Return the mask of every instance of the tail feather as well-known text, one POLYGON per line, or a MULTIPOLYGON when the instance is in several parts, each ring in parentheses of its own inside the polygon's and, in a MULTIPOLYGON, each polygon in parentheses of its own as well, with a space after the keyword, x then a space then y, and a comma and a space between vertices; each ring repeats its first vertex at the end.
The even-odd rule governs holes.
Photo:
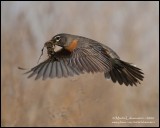
POLYGON ((111 79, 114 83, 118 82, 121 86, 123 83, 128 86, 129 85, 134 86, 132 85, 137 85, 138 82, 140 85, 140 81, 143 81, 144 76, 142 75, 145 74, 141 71, 142 70, 138 68, 129 63, 123 61, 118 59, 113 59, 112 68, 109 72, 105 72, 105 78, 111 78, 111 79))

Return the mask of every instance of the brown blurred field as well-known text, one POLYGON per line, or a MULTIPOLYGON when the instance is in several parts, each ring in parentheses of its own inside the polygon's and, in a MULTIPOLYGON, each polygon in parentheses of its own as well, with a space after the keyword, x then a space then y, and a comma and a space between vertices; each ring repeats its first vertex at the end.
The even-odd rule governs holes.
MULTIPOLYGON (((1 126, 159 126, 159 2, 1 2, 1 81, 1 126), (36 81, 33 79, 27 79, 27 76, 23 75, 23 71, 17 69, 18 66, 30 68, 36 65, 41 52, 44 42, 52 38, 54 35, 62 32, 67 33, 85 36, 94 39, 103 43, 115 50, 123 60, 133 63, 144 70, 145 76, 144 81, 136 87, 131 87, 121 86, 105 79, 102 73, 93 74, 86 74, 73 77, 58 79, 48 79, 45 81, 40 80, 36 81), (115 117, 144 117, 142 118, 152 117, 152 119, 144 119, 140 121, 150 121, 153 123, 113 123, 113 121, 121 121, 115 117)), ((44 55, 41 61, 45 59, 44 55)))

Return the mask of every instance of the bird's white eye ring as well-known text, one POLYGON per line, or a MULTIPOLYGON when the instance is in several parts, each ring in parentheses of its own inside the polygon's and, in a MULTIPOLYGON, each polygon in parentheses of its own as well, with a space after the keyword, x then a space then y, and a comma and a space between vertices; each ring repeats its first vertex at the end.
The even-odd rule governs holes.
POLYGON ((59 42, 61 38, 59 37, 61 36, 56 36, 55 38, 56 42, 59 42))

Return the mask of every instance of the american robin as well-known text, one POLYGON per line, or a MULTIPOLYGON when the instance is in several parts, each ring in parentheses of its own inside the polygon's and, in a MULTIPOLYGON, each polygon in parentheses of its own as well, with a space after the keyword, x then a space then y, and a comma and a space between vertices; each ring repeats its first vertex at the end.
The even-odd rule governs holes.
POLYGON ((31 74, 27 77, 29 78, 35 75, 37 75, 35 79, 39 79, 41 76, 44 80, 49 77, 51 78, 58 77, 58 78, 72 76, 82 74, 86 72, 89 73, 103 72, 106 79, 112 78, 111 79, 115 84, 116 80, 121 86, 124 82, 125 85, 135 85, 141 81, 143 81, 143 73, 140 69, 133 65, 129 63, 122 61, 118 55, 110 48, 94 40, 85 37, 74 35, 62 33, 62 34, 55 35, 51 40, 45 43, 44 47, 46 47, 48 52, 48 59, 34 67, 27 72, 25 73, 29 73, 31 74), (54 48, 55 44, 63 48, 59 50, 54 52, 54 48))

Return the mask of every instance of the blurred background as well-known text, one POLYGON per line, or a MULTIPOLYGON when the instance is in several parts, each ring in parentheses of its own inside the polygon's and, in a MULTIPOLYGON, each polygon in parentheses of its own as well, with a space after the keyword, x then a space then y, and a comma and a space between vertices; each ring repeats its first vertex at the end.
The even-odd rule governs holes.
MULTIPOLYGON (((159 126, 159 2, 1 2, 1 81, 1 126, 159 126), (130 62, 135 64, 142 69, 145 75, 144 81, 136 87, 128 87, 124 85, 115 84, 111 81, 105 79, 103 73, 91 74, 86 74, 73 77, 58 79, 59 78, 35 81, 34 78, 28 79, 26 75, 23 75, 23 71, 17 69, 18 66, 30 68, 36 65, 44 43, 49 40, 58 33, 67 33, 84 36, 98 41, 112 48, 120 56, 122 60, 130 62), (119 123, 128 120, 120 119, 125 117, 142 118, 129 121, 142 121, 139 123, 119 123), (144 122, 150 121, 151 123, 144 122)), ((42 56, 41 63, 47 56, 42 56)), ((45 50, 44 55, 47 54, 45 50)))

